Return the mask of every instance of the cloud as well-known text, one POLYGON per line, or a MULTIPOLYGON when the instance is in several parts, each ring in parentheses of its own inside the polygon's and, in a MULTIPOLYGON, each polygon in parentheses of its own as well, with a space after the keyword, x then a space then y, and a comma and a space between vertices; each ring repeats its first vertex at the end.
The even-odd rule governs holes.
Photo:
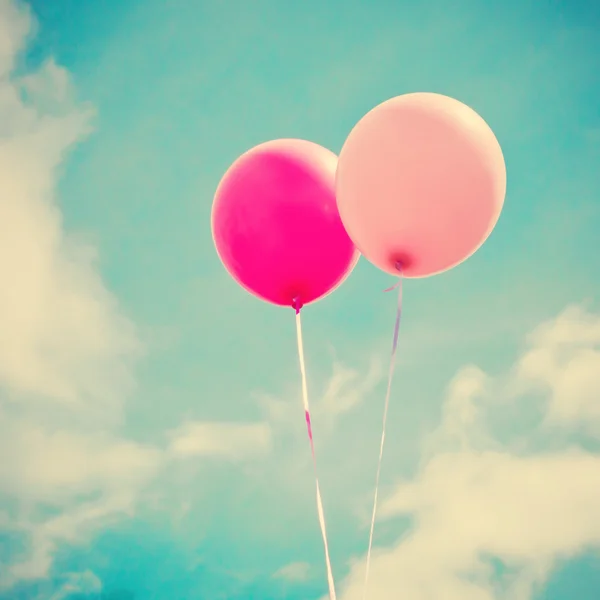
MULTIPOLYGON (((373 356, 367 369, 363 371, 349 366, 335 359, 332 363, 330 373, 323 383, 317 389, 318 393, 313 397, 309 397, 313 421, 320 428, 330 432, 343 416, 358 408, 369 395, 381 383, 383 371, 380 357, 373 356)), ((300 392, 300 380, 297 385, 282 394, 284 400, 263 394, 257 394, 257 399, 267 417, 268 421, 276 424, 278 429, 282 427, 304 423, 300 392), (297 398, 296 404, 292 399, 297 398)), ((309 376, 309 383, 317 378, 309 376)), ((304 437, 304 427, 301 433, 304 437)))
POLYGON ((600 318, 587 312, 580 306, 570 306, 556 320, 542 324, 528 338, 528 349, 517 364, 514 385, 516 392, 521 393, 536 391, 549 393, 550 400, 546 420, 547 426, 574 426, 582 428, 590 433, 600 434, 600 403, 598 399, 600 395, 600 318))
POLYGON ((51 430, 36 423, 30 419, 10 419, 0 415, 0 454, 11 459, 0 462, 0 492, 13 497, 26 498, 30 501, 59 505, 77 496, 102 492, 106 494, 126 488, 132 489, 148 481, 156 472, 161 462, 162 456, 159 450, 122 439, 104 432, 80 432, 59 428, 51 430))
POLYGON ((274 573, 273 578, 286 580, 294 583, 306 581, 309 577, 311 568, 309 564, 305 562, 294 562, 283 567, 274 573))
POLYGON ((227 458, 233 460, 241 460, 259 454, 267 452, 271 446, 271 430, 269 425, 265 423, 249 424, 192 422, 183 423, 178 429, 171 432, 169 449, 172 456, 182 458, 214 456, 227 458))
POLYGON ((93 108, 76 103, 68 72, 50 59, 34 72, 16 76, 13 67, 36 25, 26 5, 8 0, 0 0, 0 237, 3 246, 0 261, 0 509, 4 509, 0 527, 22 537, 25 550, 3 567, 0 588, 9 586, 20 580, 47 576, 57 543, 82 541, 102 523, 132 511, 140 491, 160 466, 161 452, 121 438, 107 427, 120 423, 123 401, 133 384, 131 368, 141 349, 132 323, 120 310, 116 300, 105 286, 99 273, 95 248, 64 229, 55 196, 61 163, 74 145, 92 132, 93 108))
POLYGON ((355 409, 376 387, 381 381, 383 371, 381 363, 377 358, 373 358, 367 372, 363 374, 356 370, 348 367, 337 361, 333 363, 332 374, 326 385, 324 393, 317 401, 315 407, 315 418, 320 418, 332 423, 342 415, 355 409))
MULTIPOLYGON (((375 600, 394 599, 400 593, 411 600, 442 598, 448 600, 530 600, 558 560, 569 558, 600 544, 600 456, 572 444, 548 452, 525 446, 516 451, 493 434, 489 416, 499 407, 515 411, 526 410, 532 399, 526 394, 532 391, 545 393, 534 430, 548 427, 577 428, 596 418, 597 405, 590 398, 600 398, 597 360, 600 325, 600 317, 580 307, 569 307, 555 319, 539 326, 527 338, 524 353, 505 377, 492 377, 473 365, 462 369, 450 384, 440 426, 426 442, 423 463, 414 480, 401 482, 381 506, 380 519, 408 518, 411 524, 405 534, 390 547, 376 549, 372 560, 369 597, 375 600)), ((361 596, 365 564, 357 560, 340 589, 340 600, 350 600, 361 596)))
POLYGON ((17 6, 13 0, 0 0, 0 77, 3 78, 9 75, 13 68, 17 54, 23 48, 26 36, 30 30, 31 24, 29 13, 20 6, 17 6))
POLYGON ((29 419, 13 420, 2 418, 0 422, 1 455, 10 458, 0 463, 0 498, 16 508, 6 513, 0 528, 20 534, 25 546, 25 552, 13 556, 0 580, 0 589, 9 587, 22 580, 35 580, 49 575, 55 553, 60 544, 76 545, 86 543, 97 530, 134 513, 142 492, 157 474, 164 461, 163 452, 104 432, 82 432, 58 428, 52 430, 40 426, 29 419))
POLYGON ((11 76, 11 69, 33 23, 28 10, 20 4, 5 0, 0 3, 0 101, 0 235, 4 250, 0 255, 0 328, 3 333, 0 345, 0 389, 14 401, 51 400, 59 405, 94 413, 94 418, 117 417, 123 395, 129 391, 132 381, 129 369, 140 348, 132 323, 121 313, 114 297, 104 285, 98 271, 96 251, 93 246, 64 231, 61 216, 55 201, 55 188, 60 173, 58 167, 74 144, 86 137, 92 130, 93 108, 75 103, 67 71, 48 60, 37 71, 22 77, 11 76))
POLYGON ((57 592, 51 596, 50 600, 65 600, 76 594, 93 595, 99 594, 102 590, 102 583, 95 574, 88 570, 80 573, 71 573, 67 575, 67 580, 57 592))
POLYGON ((24 539, 26 548, 24 556, 14 557, 12 562, 6 567, 0 581, 0 588, 10 588, 18 582, 38 580, 47 577, 50 573, 55 552, 60 544, 76 545, 85 543, 99 528, 113 524, 124 516, 131 516, 135 510, 137 498, 134 490, 125 489, 110 495, 101 494, 98 498, 74 502, 58 511, 55 517, 39 511, 39 507, 25 507, 17 518, 11 521, 10 525, 13 530, 19 532, 24 539))

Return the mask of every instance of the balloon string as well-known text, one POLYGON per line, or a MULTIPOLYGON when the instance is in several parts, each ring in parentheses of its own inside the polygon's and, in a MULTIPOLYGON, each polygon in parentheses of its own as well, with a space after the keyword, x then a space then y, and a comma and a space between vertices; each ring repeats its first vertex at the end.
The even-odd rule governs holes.
POLYGON ((302 391, 303 403, 308 434, 312 455, 316 487, 316 495, 318 515, 320 527, 324 545, 330 600, 336 600, 336 595, 330 559, 325 519, 317 471, 317 465, 312 430, 309 404, 308 399, 307 380, 303 346, 300 308, 296 304, 296 321, 297 341, 301 375, 302 381, 302 391))
POLYGON ((386 396, 385 399, 382 430, 378 463, 376 477, 375 489, 368 548, 366 560, 366 567, 363 596, 363 600, 366 599, 368 585, 374 530, 377 508, 381 468, 385 439, 389 404, 398 344, 398 339, 402 310, 402 279, 400 274, 400 279, 396 284, 385 291, 388 292, 398 288, 398 295, 396 317, 388 376, 386 396))

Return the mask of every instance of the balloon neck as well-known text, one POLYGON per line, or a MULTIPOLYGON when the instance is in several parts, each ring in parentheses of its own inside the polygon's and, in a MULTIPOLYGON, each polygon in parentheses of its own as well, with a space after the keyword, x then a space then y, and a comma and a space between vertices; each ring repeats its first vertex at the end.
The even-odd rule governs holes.
POLYGON ((393 268, 398 274, 398 276, 402 276, 405 271, 412 266, 413 262, 413 258, 410 254, 403 252, 396 252, 389 257, 390 263, 393 268))
POLYGON ((292 302, 292 306, 295 310, 296 314, 299 314, 303 305, 299 297, 298 296, 294 298, 292 302))

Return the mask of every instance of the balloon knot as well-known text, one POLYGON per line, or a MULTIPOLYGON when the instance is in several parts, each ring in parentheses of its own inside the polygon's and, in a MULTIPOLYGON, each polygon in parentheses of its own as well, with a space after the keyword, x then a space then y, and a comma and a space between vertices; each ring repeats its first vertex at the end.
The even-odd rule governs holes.
POLYGON ((403 276, 403 270, 404 264, 402 260, 398 259, 394 262, 394 267, 398 274, 398 281, 392 286, 384 290, 384 292, 389 292, 394 290, 398 288, 401 284, 401 280, 403 276))
POLYGON ((300 296, 298 296, 293 299, 292 306, 295 310, 296 314, 300 313, 302 307, 302 303, 299 297, 300 296))
POLYGON ((412 266, 414 261, 412 256, 409 253, 401 251, 402 252, 394 252, 389 258, 389 263, 393 268, 401 276, 404 271, 412 266))

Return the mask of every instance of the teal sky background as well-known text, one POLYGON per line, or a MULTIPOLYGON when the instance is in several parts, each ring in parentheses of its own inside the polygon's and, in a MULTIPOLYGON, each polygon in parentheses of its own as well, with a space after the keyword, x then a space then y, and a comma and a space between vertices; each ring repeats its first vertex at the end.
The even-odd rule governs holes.
MULTIPOLYGON (((390 97, 413 91, 433 91, 456 97, 480 113, 496 133, 507 160, 508 190, 502 218, 486 244, 465 264, 434 278, 406 282, 404 315, 382 478, 383 491, 390 495, 401 478, 413 478, 423 463, 423 438, 440 424, 448 383, 463 366, 474 363, 493 377, 509 373, 526 346, 525 335, 572 304, 582 304, 593 314, 599 313, 600 149, 600 5, 591 1, 415 2, 302 1, 104 0, 30 0, 39 28, 19 62, 19 72, 35 71, 50 55, 70 73, 79 103, 94 107, 94 132, 75 147, 61 165, 56 197, 64 228, 97 247, 99 273, 126 316, 134 323, 143 349, 121 420, 112 426, 122 439, 162 448, 183 421, 254 423, 272 420, 273 449, 249 462, 206 457, 160 472, 131 513, 95 529, 84 542, 58 544, 47 577, 22 582, 0 595, 1 599, 72 600, 296 599, 321 598, 326 592, 321 542, 314 503, 314 487, 300 401, 293 312, 261 303, 236 286, 220 264, 213 247, 209 222, 213 193, 223 173, 238 154, 263 141, 283 137, 306 138, 338 152, 351 128, 370 108, 390 97), (63 591, 69 574, 91 571, 104 589, 63 591), (310 575, 297 581, 273 576, 281 567, 305 562, 310 575)), ((303 311, 310 391, 315 403, 315 436, 335 575, 341 590, 352 560, 364 556, 368 531, 365 520, 373 487, 395 299, 383 291, 391 281, 362 258, 349 280, 331 297, 303 311), (322 401, 332 380, 348 372, 344 395, 357 405, 345 412, 322 401)), ((564 554, 533 594, 516 600, 594 600, 600 592, 600 562, 593 544, 564 554)), ((410 521, 400 518, 379 524, 375 544, 391 548, 410 521)), ((527 416, 498 422, 503 443, 529 431, 527 416)), ((576 432, 565 441, 598 453, 600 436, 576 432)), ((6 541, 1 560, 10 562, 30 542, 6 541)), ((553 440, 535 438, 541 452, 553 440)), ((395 590, 392 597, 422 600, 395 590)))

